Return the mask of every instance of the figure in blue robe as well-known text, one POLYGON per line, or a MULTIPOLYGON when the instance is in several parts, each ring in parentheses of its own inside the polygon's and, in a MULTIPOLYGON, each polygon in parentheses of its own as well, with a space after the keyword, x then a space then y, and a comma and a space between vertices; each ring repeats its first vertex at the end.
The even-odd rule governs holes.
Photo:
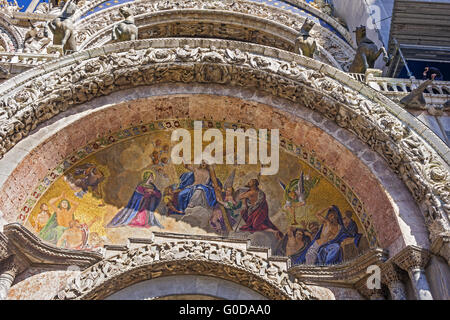
MULTIPOLYGON (((177 189, 181 190, 178 194, 178 198, 177 205, 176 209, 182 212, 187 208, 196 190, 202 190, 204 193, 206 201, 209 207, 214 208, 217 202, 215 191, 210 178, 206 184, 198 184, 194 185, 195 180, 195 176, 193 171, 184 173, 180 176, 180 183, 177 189)), ((222 186, 219 180, 218 180, 219 187, 223 187, 222 186)), ((202 169, 206 169, 206 167, 201 167, 202 169)))
POLYGON ((356 222, 354 225, 350 223, 347 228, 345 227, 340 210, 337 206, 334 205, 329 209, 325 219, 330 221, 330 215, 332 214, 336 215, 336 222, 339 226, 339 232, 334 238, 321 245, 317 244, 317 240, 321 238, 322 232, 325 224, 321 225, 317 233, 307 248, 305 248, 301 254, 297 255, 293 261, 294 264, 303 264, 307 262, 307 255, 315 254, 315 259, 314 264, 319 265, 334 264, 341 263, 343 255, 342 253, 341 242, 348 238, 355 238, 355 244, 357 245, 361 236, 357 231, 356 222))
POLYGON ((154 176, 153 172, 148 171, 144 173, 143 181, 135 189, 131 198, 125 208, 119 211, 109 223, 107 226, 108 228, 126 226, 143 227, 147 228, 153 226, 157 226, 160 228, 164 228, 157 219, 154 213, 160 202, 162 196, 161 193, 153 182, 154 176))

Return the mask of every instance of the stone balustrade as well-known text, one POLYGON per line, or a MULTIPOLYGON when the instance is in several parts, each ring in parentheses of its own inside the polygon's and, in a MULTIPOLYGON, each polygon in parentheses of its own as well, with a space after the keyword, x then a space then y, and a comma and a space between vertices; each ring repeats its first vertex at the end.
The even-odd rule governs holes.
MULTIPOLYGON (((406 79, 377 77, 368 80, 368 84, 373 88, 387 95, 406 95, 410 93, 413 89, 417 88, 420 84, 424 82, 423 80, 416 80, 406 79)), ((450 96, 450 81, 434 81, 431 85, 427 87, 424 92, 425 94, 450 96)))
MULTIPOLYGON (((415 89, 425 82, 425 80, 410 79, 394 78, 380 77, 373 73, 378 70, 380 75, 382 70, 369 69, 367 74, 349 73, 349 75, 354 79, 365 83, 394 101, 397 102, 408 95, 415 89)), ((433 81, 423 92, 427 107, 431 106, 446 107, 446 105, 450 99, 450 81, 433 81)))

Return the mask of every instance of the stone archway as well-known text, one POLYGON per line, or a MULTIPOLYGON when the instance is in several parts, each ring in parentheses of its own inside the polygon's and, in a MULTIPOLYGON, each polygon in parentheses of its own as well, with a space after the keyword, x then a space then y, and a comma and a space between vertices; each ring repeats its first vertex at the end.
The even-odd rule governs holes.
MULTIPOLYGON (((210 38, 240 41, 259 44, 293 52, 298 30, 267 18, 256 17, 247 13, 199 9, 180 9, 182 10, 160 11, 147 13, 139 15, 135 18, 140 40, 146 39, 180 37, 210 38)), ((316 56, 318 60, 333 66, 340 70, 347 68, 348 61, 342 59, 353 54, 353 50, 340 39, 334 39, 335 45, 346 46, 346 50, 342 50, 339 56, 334 57, 327 49, 333 48, 322 34, 322 27, 315 27, 321 31, 313 30, 318 36, 319 47, 316 56), (326 44, 330 47, 324 49, 326 44)), ((81 44, 81 50, 98 47, 112 43, 111 34, 112 24, 95 33, 81 44)))
MULTIPOLYGON (((177 36, 181 37, 184 31, 189 37, 230 38, 227 33, 236 33, 234 29, 225 30, 225 24, 232 26, 233 22, 242 25, 243 30, 250 29, 262 24, 264 28, 258 28, 251 32, 251 42, 260 43, 264 41, 266 45, 274 44, 271 39, 264 39, 265 32, 274 38, 282 39, 281 44, 275 44, 275 47, 290 47, 302 25, 305 19, 303 16, 271 6, 252 1, 204 1, 187 0, 177 2, 177 10, 173 10, 174 5, 165 1, 157 1, 150 3, 143 1, 134 1, 130 7, 135 14, 139 28, 153 28, 150 34, 142 33, 142 38, 154 38, 157 34, 161 37, 177 36), (198 20, 197 27, 179 25, 179 15, 191 16, 194 20, 198 20), (224 23, 224 27, 220 26, 215 30, 210 30, 204 25, 199 25, 202 20, 206 23, 224 23)), ((353 41, 350 33, 333 19, 310 6, 301 2, 294 5, 301 7, 305 6, 314 11, 316 16, 341 35, 338 36, 320 23, 316 24, 311 33, 322 48, 320 56, 322 60, 328 61, 339 69, 348 70, 354 55, 353 41)), ((111 27, 109 21, 116 21, 121 18, 118 9, 122 6, 129 4, 125 3, 95 13, 77 21, 77 41, 82 49, 103 45, 109 40, 111 27)), ((237 35, 241 40, 245 35, 237 35)), ((245 37, 249 38, 248 30, 245 37)), ((88 9, 81 10, 86 13, 88 9)), ((90 4, 95 7, 95 3, 90 4)))
POLYGON ((385 159, 389 165, 403 180, 422 209, 433 241, 442 232, 448 230, 448 173, 446 159, 449 149, 418 121, 385 97, 333 68, 315 61, 279 50, 248 44, 232 43, 242 51, 224 49, 231 45, 228 41, 184 39, 167 39, 163 40, 130 42, 87 51, 69 56, 24 75, 4 84, 2 104, 5 110, 2 128, 2 155, 39 123, 70 107, 121 89, 148 84, 171 82, 180 83, 213 83, 257 89, 275 97, 284 98, 319 112, 356 135, 385 159), (180 49, 188 44, 195 48, 180 49))
POLYGON ((102 299, 131 285, 147 280, 176 275, 196 275, 209 276, 233 282, 244 286, 269 299, 284 300, 299 300, 332 298, 328 290, 316 287, 312 289, 296 280, 292 282, 288 277, 286 260, 277 261, 263 258, 257 254, 224 244, 201 241, 184 240, 182 241, 146 244, 103 260, 83 271, 72 279, 57 295, 54 299, 102 299))
POLYGON ((178 300, 184 298, 196 300, 200 299, 205 300, 215 299, 236 300, 265 300, 265 297, 246 287, 227 280, 209 276, 193 275, 176 275, 157 278, 140 282, 120 290, 105 298, 105 300, 142 300, 157 299, 170 300, 174 299, 178 300))

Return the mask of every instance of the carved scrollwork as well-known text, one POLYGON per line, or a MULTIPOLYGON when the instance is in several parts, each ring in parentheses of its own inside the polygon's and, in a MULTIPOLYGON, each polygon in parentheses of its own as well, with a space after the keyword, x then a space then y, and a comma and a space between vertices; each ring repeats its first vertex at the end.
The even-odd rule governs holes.
POLYGON ((265 260, 253 253, 220 244, 209 243, 198 241, 183 241, 179 242, 168 242, 160 244, 152 244, 129 250, 97 263, 71 279, 66 286, 57 295, 54 299, 83 299, 102 298, 137 281, 175 274, 197 274, 215 276, 245 285, 271 299, 292 299, 301 300, 318 298, 311 292, 307 286, 297 280, 291 281, 286 271, 269 260, 265 260))
MULTIPOLYGON (((296 31, 300 31, 305 18, 295 14, 270 6, 250 1, 220 0, 210 0, 206 1, 190 0, 182 0, 175 2, 163 0, 155 1, 135 1, 131 4, 126 4, 130 9, 134 16, 147 15, 157 12, 178 9, 192 9, 215 10, 229 11, 246 14, 265 19, 269 21, 276 21, 296 31)), ((100 36, 103 30, 110 30, 111 25, 121 20, 120 9, 123 5, 117 5, 107 10, 103 10, 98 13, 79 21, 77 28, 77 42, 81 48, 88 48, 97 47, 106 43, 110 37, 109 33, 100 36)), ((318 45, 331 55, 339 64, 343 70, 347 70, 352 62, 355 51, 352 47, 329 30, 317 24, 311 31, 311 36, 316 40, 318 45)), ((147 35, 144 30, 140 36, 141 39, 147 37, 166 37, 173 36, 170 31, 171 26, 165 25, 160 28, 152 29, 151 34, 147 35)), ((198 36, 207 30, 198 30, 198 26, 192 26, 188 24, 182 24, 177 26, 177 28, 182 28, 178 31, 185 35, 198 36)), ((244 29, 242 27, 236 30, 228 29, 223 32, 231 38, 234 38, 230 35, 234 32, 241 37, 244 29)), ((220 32, 220 25, 214 28, 213 32, 220 32)), ((272 39, 258 39, 261 41, 269 43, 272 39)), ((215 34, 216 37, 221 38, 220 34, 215 34)), ((325 60, 330 58, 324 56, 325 60)), ((287 50, 290 48, 281 48, 287 50)), ((253 42, 257 40, 253 38, 253 42)), ((272 44, 276 46, 276 42, 272 44)))

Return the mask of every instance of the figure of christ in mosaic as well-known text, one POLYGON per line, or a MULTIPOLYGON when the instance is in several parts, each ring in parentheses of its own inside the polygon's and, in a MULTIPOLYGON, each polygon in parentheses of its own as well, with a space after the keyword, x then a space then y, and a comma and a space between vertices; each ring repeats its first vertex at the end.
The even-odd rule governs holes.
POLYGON ((155 175, 152 171, 145 171, 142 178, 142 182, 138 184, 133 193, 131 198, 125 208, 121 209, 114 217, 107 226, 109 228, 126 226, 141 227, 149 228, 148 227, 156 226, 163 229, 162 224, 157 219, 154 213, 160 202, 162 197, 161 193, 154 183, 155 175))
POLYGON ((177 193, 178 193, 176 207, 176 211, 184 213, 187 208, 199 207, 208 208, 213 208, 216 206, 217 202, 215 191, 212 182, 210 174, 210 168, 203 160, 200 165, 191 165, 185 164, 184 167, 190 171, 181 175, 177 193))

